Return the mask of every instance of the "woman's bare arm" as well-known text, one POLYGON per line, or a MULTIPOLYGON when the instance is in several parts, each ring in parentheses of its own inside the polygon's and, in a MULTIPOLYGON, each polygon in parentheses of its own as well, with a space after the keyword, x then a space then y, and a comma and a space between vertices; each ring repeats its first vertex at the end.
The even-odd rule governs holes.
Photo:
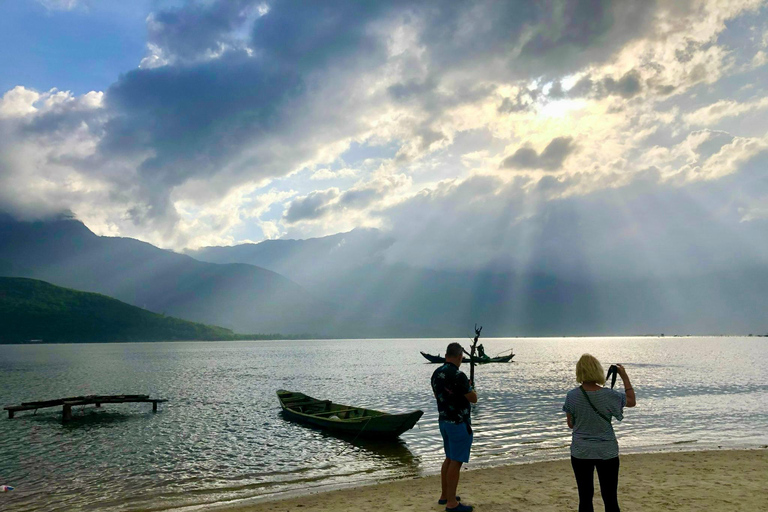
POLYGON ((629 378, 626 371, 622 365, 617 365, 619 375, 621 376, 625 389, 627 400, 626 407, 636 407, 636 396, 633 388, 629 378))

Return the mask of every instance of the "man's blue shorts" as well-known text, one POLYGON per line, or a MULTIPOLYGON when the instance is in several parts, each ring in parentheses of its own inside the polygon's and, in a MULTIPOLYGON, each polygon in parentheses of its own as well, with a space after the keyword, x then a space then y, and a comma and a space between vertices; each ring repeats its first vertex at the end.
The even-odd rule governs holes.
POLYGON ((439 421, 439 427, 443 439, 446 458, 465 463, 469 462, 470 451, 473 439, 473 435, 469 433, 467 424, 463 423, 455 423, 447 421, 439 421))

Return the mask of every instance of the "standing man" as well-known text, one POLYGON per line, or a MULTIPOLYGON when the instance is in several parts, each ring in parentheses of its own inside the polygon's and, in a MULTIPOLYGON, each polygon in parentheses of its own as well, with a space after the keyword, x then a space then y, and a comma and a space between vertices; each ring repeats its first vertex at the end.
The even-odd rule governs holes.
POLYGON ((473 384, 459 368, 463 359, 463 347, 455 342, 448 345, 445 356, 446 362, 434 372, 431 378, 431 384, 437 403, 439 414, 439 427, 443 440, 446 457, 442 465, 441 472, 442 493, 438 503, 447 505, 445 511, 456 512, 471 512, 474 507, 458 503, 460 499, 456 494, 462 464, 469 461, 470 450, 473 439, 470 417, 471 412, 470 403, 477 403, 477 395, 473 388, 473 384))

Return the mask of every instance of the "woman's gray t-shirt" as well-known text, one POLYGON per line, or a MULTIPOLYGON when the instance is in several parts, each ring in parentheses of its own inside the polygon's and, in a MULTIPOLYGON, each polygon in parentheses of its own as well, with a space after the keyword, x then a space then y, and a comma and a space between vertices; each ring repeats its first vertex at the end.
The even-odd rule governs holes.
MULTIPOLYGON (((600 459, 605 460, 618 457, 618 445, 612 425, 599 416, 590 405, 579 387, 568 392, 563 407, 564 411, 571 414, 574 426, 572 434, 571 455, 576 458, 583 459, 600 459)), ((626 394, 607 388, 602 388, 595 391, 586 391, 592 403, 599 412, 609 418, 615 418, 620 421, 623 419, 623 409, 626 404, 626 394)))

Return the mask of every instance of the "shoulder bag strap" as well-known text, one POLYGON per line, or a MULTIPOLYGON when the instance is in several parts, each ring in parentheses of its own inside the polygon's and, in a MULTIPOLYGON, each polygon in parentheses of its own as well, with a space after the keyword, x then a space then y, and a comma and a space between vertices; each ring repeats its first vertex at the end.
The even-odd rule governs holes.
POLYGON ((591 401, 586 391, 582 386, 579 387, 589 404, 596 413, 604 420, 610 424, 611 422, 610 417, 608 417, 603 414, 599 411, 598 410, 591 401))

